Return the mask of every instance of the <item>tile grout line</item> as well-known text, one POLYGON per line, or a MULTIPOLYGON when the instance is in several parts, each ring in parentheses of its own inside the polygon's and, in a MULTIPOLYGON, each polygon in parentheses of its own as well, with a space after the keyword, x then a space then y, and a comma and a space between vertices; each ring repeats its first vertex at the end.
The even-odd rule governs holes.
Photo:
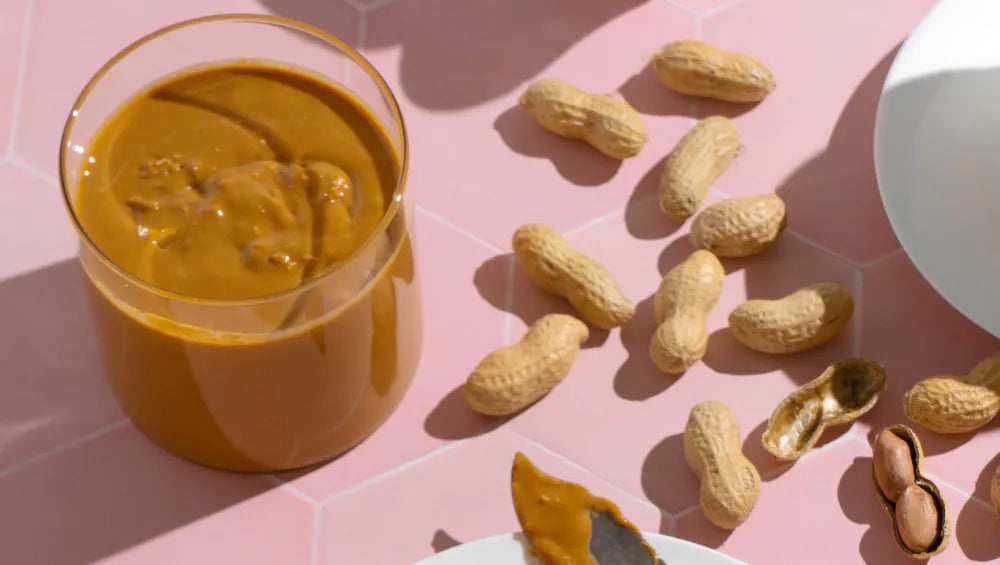
POLYGON ((415 205, 416 210, 423 213, 434 220, 455 232, 468 238, 489 250, 496 253, 502 254, 506 254, 505 252, 493 244, 465 229, 455 224, 449 220, 439 215, 420 205, 415 205))
POLYGON ((723 3, 700 14, 702 18, 707 18, 718 14, 729 9, 737 6, 743 3, 746 0, 731 0, 731 1, 723 3))
POLYGON ((904 250, 900 247, 868 262, 861 264, 859 268, 866 269, 876 267, 895 258, 896 256, 904 254, 904 250))
POLYGON ((19 157, 15 155, 9 155, 4 161, 16 168, 32 176, 33 176, 51 186, 55 187, 59 187, 59 181, 55 178, 50 176, 33 165, 24 161, 19 157))
POLYGON ((623 213, 624 208, 617 208, 569 229, 560 234, 565 238, 571 237, 574 235, 581 232, 604 223, 623 213))
POLYGON ((672 537, 676 537, 676 521, 673 516, 669 513, 662 509, 660 509, 661 517, 665 517, 667 520, 667 535, 672 537))
POLYGON ((469 439, 463 439, 450 442, 387 470, 371 476, 340 491, 331 494, 319 501, 321 507, 345 498, 390 478, 404 471, 412 468, 446 453, 466 443, 469 439))
POLYGON ((23 35, 21 39, 21 54, 15 82, 15 93, 12 105, 12 113, 6 158, 11 159, 14 155, 14 147, 19 126, 27 64, 30 41, 32 18, 35 4, 35 0, 28 0, 25 9, 25 14, 23 24, 23 35))
POLYGON ((123 418, 114 423, 104 426, 68 442, 49 449, 12 465, 4 469, 0 470, 0 478, 4 478, 32 465, 59 454, 99 438, 127 425, 129 422, 127 418, 123 418))
POLYGON ((635 502, 651 507, 662 513, 664 510, 654 503, 631 492, 626 488, 607 478, 595 471, 584 466, 573 459, 557 451, 542 443, 523 434, 512 428, 505 427, 504 429, 507 433, 525 441, 552 456, 560 460, 564 463, 576 469, 601 480, 619 491, 625 496, 632 499, 635 502))
POLYGON ((695 10, 683 4, 676 0, 663 0, 668 5, 678 9, 688 14, 693 16, 697 16, 698 14, 695 10))
POLYGON ((322 513, 322 508, 320 505, 316 505, 314 509, 313 534, 310 552, 310 565, 318 565, 319 561, 319 541, 321 529, 322 513))
POLYGON ((973 501, 986 508, 992 511, 994 509, 991 503, 986 502, 978 498, 974 492, 968 492, 947 479, 944 479, 937 475, 932 473, 924 473, 925 476, 937 484, 938 483, 943 484, 964 495, 971 501, 973 501))
POLYGON ((835 258, 856 270, 860 266, 843 255, 839 253, 826 248, 813 240, 792 229, 788 229, 787 232, 804 243, 835 258))
POLYGON ((269 481, 273 483, 278 489, 287 491, 292 496, 308 503, 313 506, 318 507, 320 506, 320 502, 307 494, 292 483, 284 480, 273 473, 269 474, 265 475, 269 481))

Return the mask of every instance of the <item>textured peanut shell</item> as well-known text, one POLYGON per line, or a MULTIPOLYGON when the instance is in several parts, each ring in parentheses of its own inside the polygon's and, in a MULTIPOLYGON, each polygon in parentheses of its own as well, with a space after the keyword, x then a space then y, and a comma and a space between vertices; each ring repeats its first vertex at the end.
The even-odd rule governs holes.
POLYGON ((655 73, 663 84, 678 93, 727 101, 748 103, 761 101, 777 87, 773 73, 758 59, 748 55, 733 53, 703 42, 694 40, 681 40, 664 45, 653 55, 652 64, 655 73))
POLYGON ((695 405, 690 411, 683 436, 684 454, 688 465, 701 482, 700 493, 701 508, 708 519, 720 528, 734 529, 746 521, 759 498, 761 478, 758 471, 741 450, 739 425, 730 408, 721 402, 707 401, 695 405))
POLYGON ((882 429, 876 437, 873 448, 873 465, 876 483, 887 500, 895 502, 908 485, 915 483, 915 473, 910 446, 905 440, 888 429, 882 429))
POLYGON ((626 297, 614 277, 603 265, 575 250, 553 228, 540 224, 526 224, 517 230, 512 239, 512 247, 518 263, 528 279, 542 290, 565 298, 581 315, 584 319, 603 329, 609 329, 621 326, 634 316, 636 305, 626 297))
POLYGON ((660 209, 669 218, 675 221, 683 221, 695 213, 706 197, 710 186, 729 166, 737 154, 741 145, 740 135, 734 124, 724 116, 710 116, 701 120, 680 139, 666 159, 659 183, 658 192, 660 209))
POLYGON ((469 375, 463 388, 464 398, 474 410, 487 415, 508 415, 519 411, 540 399, 564 379, 570 371, 580 347, 589 336, 587 325, 572 316, 561 314, 548 314, 532 324, 519 342, 503 347, 488 354, 469 375))
POLYGON ((722 291, 725 272, 723 267, 715 255, 703 250, 696 250, 681 263, 673 267, 663 278, 654 297, 654 315, 658 325, 650 341, 649 352, 653 362, 663 373, 676 374, 685 371, 704 356, 707 348, 708 336, 706 325, 706 317, 718 301, 722 291))
POLYGON ((779 403, 769 419, 761 440, 764 448, 777 459, 794 460, 813 447, 827 428, 852 422, 873 408, 886 386, 886 373, 880 365, 867 359, 851 358, 839 361, 828 367, 821 375, 797 389, 779 403))
POLYGON ((905 393, 903 401, 904 414, 912 421, 938 433, 948 434, 974 431, 990 422, 1000 410, 1000 354, 983 359, 965 376, 936 376, 919 381, 905 393))
POLYGON ((934 504, 937 514, 936 534, 933 540, 924 551, 914 551, 908 547, 899 530, 896 513, 896 504, 886 496, 879 484, 875 468, 875 460, 873 451, 872 478, 875 491, 880 503, 891 521, 895 542, 902 552, 913 558, 924 560, 940 553, 948 547, 951 531, 947 504, 938 487, 923 475, 923 452, 919 439, 912 429, 904 425, 894 425, 881 429, 879 433, 889 432, 894 434, 908 445, 914 476, 914 484, 927 492, 934 504))
POLYGON ((559 79, 543 79, 530 84, 519 100, 520 106, 538 123, 548 131, 568 138, 583 140, 609 157, 620 160, 637 155, 647 140, 646 130, 640 115, 626 102, 609 96, 589 93, 559 79))
POLYGON ((786 208, 783 200, 775 194, 767 194, 724 200, 713 204, 704 209, 691 224, 690 239, 693 247, 705 249, 721 257, 744 257, 754 255, 767 249, 773 245, 787 225, 786 208))
POLYGON ((757 351, 770 354, 783 354, 799 352, 819 346, 836 336, 847 324, 853 314, 854 304, 850 293, 838 282, 825 282, 805 287, 781 298, 773 300, 758 299, 747 301, 733 310, 728 319, 730 329, 734 338, 746 346, 757 351))

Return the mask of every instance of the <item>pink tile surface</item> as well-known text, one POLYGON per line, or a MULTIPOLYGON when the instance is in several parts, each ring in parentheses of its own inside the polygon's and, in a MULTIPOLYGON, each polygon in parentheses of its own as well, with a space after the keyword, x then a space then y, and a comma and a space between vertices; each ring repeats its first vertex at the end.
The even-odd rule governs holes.
POLYGON ((419 263, 425 311, 425 332, 423 357, 410 391, 402 404, 383 426, 368 440, 343 456, 334 464, 306 471, 296 471, 283 476, 312 497, 321 500, 351 485, 389 470, 451 440, 472 436, 491 428, 494 424, 467 408, 457 389, 485 351, 501 346, 505 316, 481 299, 479 292, 504 296, 506 268, 495 278, 476 277, 481 265, 488 264, 495 251, 463 235, 431 214, 418 210, 415 223, 418 262, 427 256, 433 259, 419 263), (434 269, 433 257, 448 257, 448 269, 434 269), (462 348, 455 347, 454 330, 468 327, 463 336, 462 348))
POLYGON ((495 534, 515 531, 518 526, 510 495, 510 467, 515 453, 520 450, 543 471, 564 479, 580 483, 597 495, 613 498, 626 516, 644 530, 656 529, 660 521, 660 512, 650 504, 637 500, 572 463, 531 442, 498 431, 471 442, 464 443, 415 463, 393 476, 364 486, 330 502, 323 509, 320 543, 320 562, 328 565, 362 563, 374 565, 389 565, 414 562, 448 546, 495 534), (393 532, 392 543, 375 543, 376 537, 369 538, 371 545, 359 544, 356 535, 362 531, 393 532))
POLYGON ((519 0, 508 2, 426 0, 419 2, 395 2, 368 14, 365 52, 404 98, 403 107, 412 135, 411 187, 425 206, 506 250, 511 233, 529 209, 541 210, 556 229, 569 229, 620 207, 645 175, 653 170, 690 123, 690 103, 668 93, 642 66, 665 36, 687 36, 693 32, 692 16, 661 1, 592 2, 519 0), (623 96, 642 112, 650 138, 645 150, 627 165, 620 165, 578 141, 571 141, 546 133, 514 106, 529 81, 544 76, 571 78, 584 89, 623 96), (628 63, 620 65, 594 65, 605 58, 609 45, 614 45, 615 57, 628 63), (521 211, 517 214, 497 214, 497 209, 521 211), (524 26, 523 21, 541 22, 539 26, 524 26))
MULTIPOLYGON (((0 561, 7 563, 408 563, 454 545, 517 528, 507 485, 512 453, 522 449, 543 468, 616 500, 639 526, 711 546, 751 563, 903 563, 870 485, 868 437, 883 425, 904 422, 901 397, 913 381, 935 374, 964 372, 999 345, 941 300, 899 250, 878 200, 871 155, 871 130, 879 89, 896 48, 933 0, 798 2, 791 0, 629 0, 622 2, 446 0, 188 0, 142 5, 122 0, 82 3, 65 0, 0 0, 0 221, 0 359, 0 561), (417 203, 416 243, 425 303, 425 346, 417 377, 401 407, 370 439, 336 460, 275 478, 214 472, 169 456, 127 425, 105 386, 73 256, 76 242, 55 183, 57 145, 65 111, 81 86, 105 59, 138 36, 178 19, 225 11, 269 12, 308 21, 362 47, 400 98, 412 142, 411 194, 417 203), (696 117, 718 112, 734 116, 747 148, 715 185, 709 200, 776 189, 788 204, 790 228, 772 250, 752 259, 723 261, 727 272, 723 297, 708 319, 710 346, 706 358, 681 376, 662 376, 647 358, 653 325, 651 296, 664 272, 689 254, 688 227, 663 220, 654 198, 662 160, 696 117), (458 387, 487 352, 519 337, 541 314, 571 310, 564 301, 539 293, 512 264, 509 238, 518 225, 535 221, 552 224, 577 248, 606 264, 638 306, 637 318, 619 330, 594 333, 566 380, 534 406, 511 418, 484 418, 465 406, 458 387), (873 411, 854 424, 827 431, 819 447, 794 465, 776 463, 759 445, 764 423, 778 401, 839 358, 859 353, 881 362, 889 372, 889 388, 873 411), (691 405, 710 398, 730 404, 740 423, 744 451, 765 477, 760 501, 746 524, 730 534, 709 524, 698 507, 698 482, 683 461, 681 434, 691 405), (852 324, 835 340, 812 351, 780 358, 754 353, 734 341, 725 328, 728 312, 747 298, 773 298, 820 280, 840 280, 854 292, 858 308, 852 324), (585 145, 546 133, 514 107, 527 83, 543 76, 561 76, 587 89, 625 97, 644 117, 650 140, 638 157, 617 165, 585 145), (664 42, 698 35, 725 48, 759 55, 777 73, 779 89, 756 108, 734 107, 679 97, 662 88, 646 67, 649 55, 664 42), (17 78, 22 55, 27 64, 22 85, 17 78)), ((1000 561, 988 484, 997 465, 997 423, 974 434, 944 437, 914 425, 927 453, 926 469, 945 491, 955 530, 950 546, 933 564, 1000 561)))
POLYGON ((0 17, 0 75, 4 80, 0 82, 0 156, 7 153, 11 131, 14 126, 15 105, 23 53, 22 44, 23 35, 29 4, 29 0, 5 0, 2 4, 2 17, 0 17))
POLYGON ((100 436, 44 458, 34 464, 5 474, 0 482, 0 500, 4 500, 4 517, 0 538, 5 563, 81 563, 107 558, 113 561, 159 563, 184 561, 185 554, 198 562, 305 562, 314 509, 286 492, 273 490, 274 483, 263 476, 235 475, 201 468, 173 457, 152 444, 128 424, 100 436), (39 533, 45 532, 52 542, 45 542, 39 533), (226 539, 227 532, 233 532, 236 537, 226 539))
MULTIPOLYGON (((719 187, 737 195, 775 189, 788 202, 790 226, 826 247, 859 262, 872 260, 898 247, 878 197, 874 173, 871 138, 878 94, 897 46, 935 1, 931 0, 895 0, 875 3, 863 1, 808 3, 791 0, 755 0, 743 2, 704 20, 702 38, 730 50, 751 53, 765 61, 777 77, 778 88, 763 103, 735 119, 747 145, 732 174, 720 180, 719 187), (835 218, 848 218, 865 228, 846 230, 835 218), (845 41, 845 30, 850 29, 851 41, 845 41)), ((699 113, 732 112, 726 105, 699 104, 699 113)))

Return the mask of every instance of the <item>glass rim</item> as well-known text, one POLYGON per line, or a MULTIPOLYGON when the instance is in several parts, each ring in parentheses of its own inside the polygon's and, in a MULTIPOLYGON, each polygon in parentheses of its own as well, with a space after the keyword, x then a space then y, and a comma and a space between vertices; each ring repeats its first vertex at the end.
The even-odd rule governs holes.
MULTIPOLYGON (((83 243, 91 249, 99 260, 117 274, 136 286, 165 298, 208 306, 251 306, 294 296, 310 290, 356 261, 373 247, 381 236, 386 233, 400 210, 408 172, 409 142, 407 131, 396 96, 383 77, 360 52, 335 36, 317 27, 289 18, 265 14, 241 13, 225 13, 198 17, 180 21, 160 28, 141 37, 119 51, 104 63, 87 82, 75 99, 65 123, 60 140, 59 155, 59 180, 64 204, 83 243), (260 296, 238 299, 224 299, 196 297, 161 288, 131 273, 109 257, 96 243, 82 225, 71 200, 67 177, 66 155, 71 131, 76 122, 79 109, 99 83, 117 63, 144 45, 173 31, 205 23, 226 21, 270 24, 284 27, 309 34, 335 47, 364 69, 367 74, 375 83, 387 103, 400 132, 399 171, 395 189, 379 222, 364 243, 342 262, 316 278, 294 287, 260 296)), ((356 296, 368 286, 367 280, 351 296, 356 296)), ((385 268, 388 263, 377 266, 377 272, 385 268)))

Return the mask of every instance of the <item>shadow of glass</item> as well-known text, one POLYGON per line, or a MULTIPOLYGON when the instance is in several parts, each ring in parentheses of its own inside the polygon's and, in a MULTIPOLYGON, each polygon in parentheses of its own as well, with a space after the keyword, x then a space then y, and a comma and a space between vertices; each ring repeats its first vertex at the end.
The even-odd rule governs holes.
POLYGON ((0 500, 4 500, 4 513, 18 518, 5 521, 0 533, 5 563, 90 563, 135 547, 266 492, 276 485, 265 476, 222 472, 198 466, 171 455, 153 444, 131 426, 124 426, 112 432, 14 471, 0 482, 0 500), (41 536, 52 542, 40 544, 41 536))
POLYGON ((0 311, 4 312, 4 322, 0 328, 0 355, 5 360, 0 382, 0 470, 124 418, 104 380, 104 372, 99 345, 91 322, 81 270, 75 260, 68 260, 11 279, 0 281, 0 311))
MULTIPOLYGON (((651 0, 625 0, 618 2, 580 2, 573 0, 509 0, 505 2, 490 0, 423 0, 419 2, 397 1, 368 14, 364 47, 372 49, 400 46, 402 50, 400 69, 402 88, 410 100, 423 107, 438 110, 465 108, 502 96, 542 71, 578 41, 609 21, 651 0)), ((331 18, 328 3, 312 0, 260 0, 273 12, 337 31, 337 22, 331 18)))
POLYGON ((0 282, 0 311, 4 311, 4 323, 0 328, 0 353, 5 361, 0 384, 0 499, 8 519, 0 532, 4 563, 89 563, 136 546, 271 489, 275 483, 263 476, 221 472, 192 464, 162 450, 126 422, 104 381, 104 369, 89 311, 82 273, 76 260, 69 260, 0 282), (40 543, 41 536, 53 543, 40 543))

